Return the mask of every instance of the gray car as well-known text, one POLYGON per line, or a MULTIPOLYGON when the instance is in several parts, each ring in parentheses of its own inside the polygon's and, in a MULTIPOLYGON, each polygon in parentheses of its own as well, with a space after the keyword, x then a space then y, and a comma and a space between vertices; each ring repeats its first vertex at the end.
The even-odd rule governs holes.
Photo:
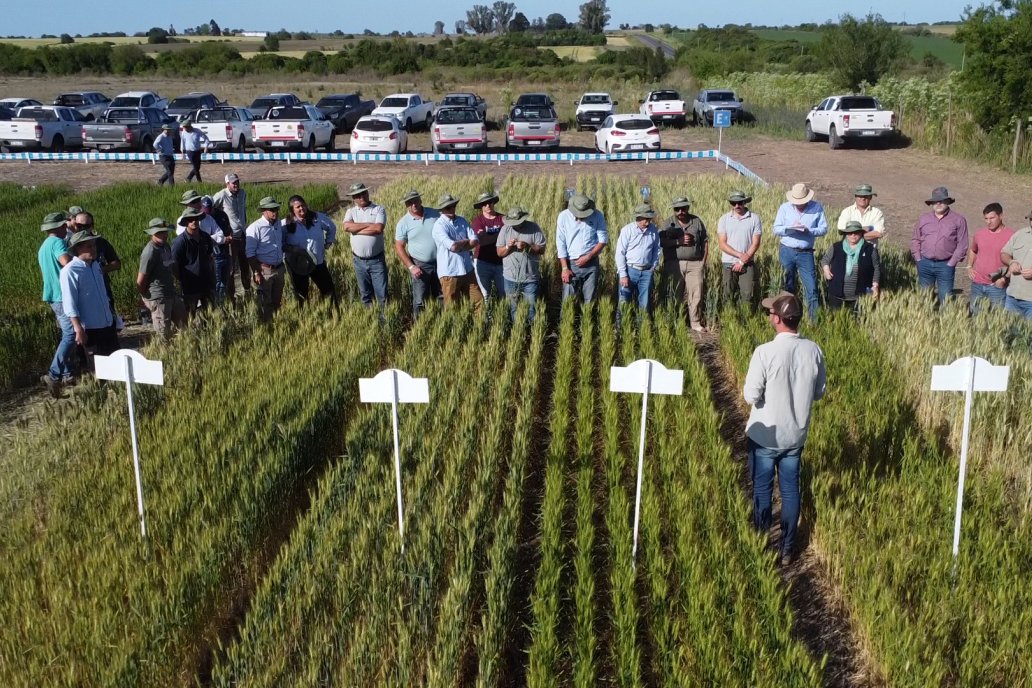
POLYGON ((505 127, 507 148, 558 148, 560 141, 560 124, 555 111, 552 107, 541 105, 529 105, 527 106, 515 106, 511 110, 505 127))
POLYGON ((732 123, 737 124, 742 122, 745 114, 742 101, 731 89, 705 89, 700 91, 693 102, 693 124, 697 125, 701 124, 712 125, 714 118, 714 113, 720 110, 724 110, 730 113, 732 123))

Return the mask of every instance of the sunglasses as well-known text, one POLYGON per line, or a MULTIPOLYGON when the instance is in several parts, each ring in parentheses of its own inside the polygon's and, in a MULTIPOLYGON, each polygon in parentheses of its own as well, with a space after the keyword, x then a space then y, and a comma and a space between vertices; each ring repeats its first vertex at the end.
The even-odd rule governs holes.
POLYGON ((734 201, 730 202, 732 206, 744 206, 747 204, 743 201, 734 201))

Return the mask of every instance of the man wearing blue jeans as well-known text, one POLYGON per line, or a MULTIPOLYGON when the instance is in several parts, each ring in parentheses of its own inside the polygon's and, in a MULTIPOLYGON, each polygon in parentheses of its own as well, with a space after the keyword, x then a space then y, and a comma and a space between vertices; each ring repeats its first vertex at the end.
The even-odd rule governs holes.
POLYGON ((43 376, 42 381, 54 398, 59 397, 62 385, 74 383, 76 351, 75 332, 70 318, 64 314, 59 276, 61 269, 73 259, 68 250, 65 238, 67 230, 67 215, 61 211, 46 215, 41 225, 41 230, 47 234, 38 252, 38 260, 43 280, 42 298, 52 309, 61 332, 61 339, 55 352, 47 374, 43 376))
POLYGON ((800 473, 802 454, 810 423, 812 403, 825 395, 826 373, 823 353, 817 344, 797 335, 802 313, 801 303, 794 295, 784 292, 778 296, 765 299, 760 303, 777 335, 773 340, 756 348, 751 359, 743 391, 744 398, 752 407, 747 425, 751 477, 753 482, 753 515, 755 527, 763 533, 769 529, 772 519, 773 476, 777 472, 781 497, 781 529, 780 560, 783 565, 791 564, 794 552, 793 547, 801 510, 800 473))
MULTIPOLYGON (((653 221, 655 213, 649 204, 641 204, 634 209, 634 221, 624 226, 620 231, 615 251, 615 260, 619 279, 618 294, 620 306, 631 301, 636 297, 639 321, 649 311, 651 287, 654 271, 658 269, 660 253, 660 241, 658 231, 653 221)), ((622 308, 617 309, 617 321, 619 324, 622 308)))
POLYGON ((953 291, 956 266, 966 258, 968 250, 968 228, 966 220, 962 215, 951 210, 950 206, 955 202, 945 187, 937 187, 925 202, 931 211, 922 214, 914 227, 911 243, 911 252, 917 266, 919 289, 929 289, 935 286, 938 304, 943 304, 953 291))
POLYGON ((417 319, 424 308, 424 303, 427 299, 437 301, 442 298, 441 285, 437 274, 436 257, 436 246, 432 234, 434 225, 440 214, 436 210, 424 208, 420 193, 416 190, 410 190, 404 195, 402 200, 406 207, 406 212, 396 225, 395 244, 395 254, 410 273, 413 302, 412 306, 413 320, 417 319))
POLYGON ((510 320, 515 320, 518 299, 522 296, 529 305, 528 319, 531 323, 534 319, 540 278, 540 257, 545 253, 546 237, 538 225, 528 219, 530 214, 520 206, 514 206, 504 215, 504 224, 498 236, 496 245, 497 255, 502 258, 505 290, 510 302, 510 320))
POLYGON ((557 233, 556 237, 557 255, 561 265, 562 295, 563 301, 574 298, 579 294, 585 304, 592 302, 597 286, 599 267, 598 257, 608 241, 608 227, 602 212, 596 209, 592 199, 582 194, 575 194, 568 200, 568 208, 559 214, 556 221, 557 233))
POLYGON ((384 208, 370 201, 367 187, 361 183, 351 184, 348 193, 353 201, 353 206, 345 213, 344 228, 351 236, 351 247, 355 271, 362 303, 371 307, 374 295, 382 310, 387 300, 387 268, 385 260, 383 230, 386 223, 386 214, 384 208))
POLYGON ((813 199, 815 193, 803 183, 796 183, 786 195, 786 202, 780 206, 772 227, 773 233, 780 238, 779 260, 784 271, 783 290, 794 294, 797 290, 797 278, 802 281, 806 294, 810 320, 816 319, 818 307, 817 284, 814 251, 815 238, 827 234, 828 224, 823 207, 813 199))

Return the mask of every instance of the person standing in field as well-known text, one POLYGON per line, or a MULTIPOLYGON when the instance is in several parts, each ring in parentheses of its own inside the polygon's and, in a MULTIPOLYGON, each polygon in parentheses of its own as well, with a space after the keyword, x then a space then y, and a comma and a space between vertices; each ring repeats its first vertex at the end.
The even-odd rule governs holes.
POLYGON ((759 249, 762 235, 762 224, 760 218, 749 209, 748 205, 753 199, 740 190, 735 190, 729 194, 728 201, 732 209, 720 218, 717 231, 718 243, 721 253, 722 279, 723 296, 733 302, 738 299, 751 308, 754 304, 755 286, 757 282, 757 271, 754 258, 759 249))
POLYGON ((371 307, 374 295, 381 309, 386 305, 388 290, 388 276, 386 263, 383 230, 386 223, 386 214, 384 208, 370 201, 368 188, 361 182, 350 185, 348 193, 354 204, 346 212, 343 225, 345 231, 351 235, 351 250, 353 254, 353 262, 362 303, 371 307))
POLYGON ((983 210, 985 226, 974 233, 968 255, 968 270, 971 281, 970 298, 970 311, 976 315, 984 301, 992 307, 1004 309, 1009 281, 1009 271, 1002 259, 1002 249, 1014 234, 1014 230, 1004 225, 1002 204, 990 203, 983 210))
POLYGON ((472 252, 478 245, 478 240, 469 222, 456 212, 458 199, 448 193, 440 197, 436 208, 440 214, 434 225, 432 233, 436 247, 437 273, 441 284, 445 308, 467 298, 472 301, 475 312, 480 312, 484 303, 484 297, 475 279, 472 252))
POLYGON ((504 224, 497 238, 497 253, 502 258, 504 271, 505 290, 510 302, 510 319, 515 320, 518 299, 522 296, 527 302, 529 307, 528 318, 532 323, 535 316, 540 277, 540 258, 545 253, 546 238, 540 227, 529 219, 529 213, 520 206, 513 206, 504 216, 504 224))
POLYGON ((185 223, 179 221, 189 212, 198 212, 202 214, 199 220, 200 230, 211 238, 214 262, 214 292, 215 302, 221 304, 225 298, 229 288, 226 284, 231 281, 231 276, 227 274, 230 267, 229 256, 229 247, 232 241, 231 235, 224 231, 212 214, 214 202, 210 196, 202 196, 192 189, 184 192, 180 202, 185 208, 183 213, 177 221, 176 236, 182 235, 185 230, 185 223))
POLYGON ((203 131, 194 128, 192 121, 188 118, 182 122, 180 136, 181 150, 184 156, 190 163, 191 169, 186 178, 187 183, 193 180, 202 184, 201 170, 201 155, 207 152, 211 145, 211 141, 203 131))
POLYGON ((821 262, 824 278, 828 281, 827 292, 829 309, 836 310, 845 306, 856 312, 860 298, 868 294, 877 299, 879 294, 880 270, 880 262, 877 247, 865 239, 867 229, 857 221, 851 219, 839 232, 843 237, 842 241, 832 244, 825 252, 821 262))
POLYGON ((865 230, 864 241, 875 244, 885 236, 885 225, 884 214, 879 208, 872 206, 872 198, 877 195, 870 184, 864 183, 854 188, 854 204, 849 206, 842 210, 838 218, 837 227, 840 231, 845 229, 847 221, 858 221, 865 230))
POLYGON ((215 285, 214 262, 214 244, 211 236, 200 227, 201 222, 206 216, 199 210, 190 208, 180 217, 177 224, 186 230, 172 242, 171 251, 188 316, 193 316, 198 309, 206 309, 213 300, 215 285))
POLYGON ((784 270, 783 290, 790 293, 797 293, 797 279, 802 281, 806 294, 809 318, 815 320, 819 305, 815 267, 814 250, 815 238, 827 234, 828 225, 822 205, 814 200, 814 192, 803 183, 796 183, 786 194, 786 202, 779 207, 772 229, 774 234, 780 238, 779 260, 784 270))
POLYGON ((926 202, 931 211, 922 214, 914 227, 911 242, 911 254, 917 266, 919 288, 924 289, 936 288, 938 304, 942 304, 953 291, 956 266, 965 259, 968 249, 968 228, 966 220, 962 215, 951 210, 950 206, 955 202, 946 187, 936 187, 926 202))
POLYGON ((170 338, 174 329, 179 329, 185 324, 186 316, 185 305, 176 290, 173 269, 176 265, 168 241, 169 223, 163 218, 153 218, 148 224, 146 231, 150 237, 141 254, 138 274, 136 278, 136 287, 151 315, 152 324, 156 334, 166 340, 170 338))
POLYGON ((691 202, 687 197, 677 197, 671 204, 674 214, 662 223, 664 227, 660 235, 663 252, 663 263, 668 296, 676 303, 687 305, 691 329, 697 332, 704 332, 702 306, 704 294, 705 269, 708 256, 709 242, 706 227, 700 218, 690 212, 691 202))
POLYGON ((74 233, 68 242, 68 248, 73 257, 61 270, 60 277, 63 311, 72 323, 76 343, 84 348, 88 355, 110 355, 119 348, 114 315, 109 305, 100 263, 97 259, 97 235, 84 231, 74 233))
POLYGON ((117 330, 121 330, 125 324, 116 312, 109 274, 120 270, 121 266, 120 256, 110 242, 105 238, 97 234, 95 230, 94 216, 80 207, 72 207, 79 211, 74 217, 75 231, 85 231, 94 236, 96 241, 97 260, 100 265, 109 302, 109 306, 115 318, 117 330))
MULTIPOLYGON (((251 274, 245 250, 245 231, 248 225, 246 204, 247 198, 246 191, 242 188, 239 176, 235 173, 230 173, 225 176, 225 187, 213 196, 213 209, 225 213, 227 218, 232 238, 231 247, 231 263, 235 262, 236 268, 239 272, 242 291, 247 294, 250 290, 251 274)), ((227 281, 227 291, 230 298, 234 297, 235 287, 232 274, 227 281)))
POLYGON ((47 303, 54 314, 61 333, 61 337, 51 362, 48 372, 41 378, 53 398, 59 397, 63 386, 75 384, 76 359, 75 344, 75 332, 70 319, 64 311, 60 280, 60 270, 72 260, 65 240, 67 229, 66 215, 63 211, 46 214, 41 225, 41 230, 47 234, 39 249, 37 257, 43 280, 42 300, 47 303))
MULTIPOLYGON (((1005 310, 1020 315, 1027 319, 1032 319, 1032 227, 1026 227, 1013 234, 1001 251, 1001 260, 1007 267, 1010 277, 1005 304, 1005 310)), ((1032 221, 1032 212, 1025 218, 1032 221)))
POLYGON ((280 205, 272 196, 261 198, 259 205, 261 217, 250 225, 245 232, 245 252, 248 259, 256 286, 260 317, 267 322, 281 305, 284 282, 284 273, 283 228, 278 218, 280 205))
POLYGON ((597 288, 599 269, 598 257, 604 249, 608 241, 608 227, 603 213, 596 209, 594 200, 582 194, 575 194, 570 197, 567 208, 558 215, 556 223, 557 233, 557 255, 562 269, 563 301, 580 296, 585 304, 592 303, 597 288))
POLYGON ((620 231, 615 250, 615 262, 618 274, 618 292, 619 306, 617 312, 617 324, 619 325, 624 304, 636 300, 639 312, 639 320, 650 312, 650 296, 655 271, 659 269, 660 247, 660 240, 658 231, 653 221, 655 213, 650 205, 640 204, 634 210, 634 220, 623 227, 620 231))
POLYGON ((310 281, 315 283, 323 297, 328 298, 334 305, 338 305, 338 295, 331 275, 325 261, 325 251, 335 244, 337 227, 326 214, 310 210, 303 196, 295 195, 288 199, 287 219, 284 224, 284 241, 285 261, 291 276, 292 285, 295 296, 302 305, 308 300, 310 281))
POLYGON ((436 246, 433 235, 433 227, 440 215, 436 210, 424 208, 420 193, 415 190, 409 190, 404 196, 402 200, 406 207, 405 213, 396 225, 395 244, 395 253, 411 275, 412 305, 413 320, 417 319, 425 306, 424 301, 429 298, 436 301, 442 298, 441 284, 437 272, 436 246))
POLYGON ((505 294, 504 272, 502 258, 498 256, 496 249, 499 233, 504 224, 503 216, 495 210, 500 197, 492 192, 485 192, 480 195, 472 206, 478 211, 471 224, 480 244, 474 252, 474 265, 476 278, 486 300, 490 300, 492 295, 500 297, 505 294))
POLYGON ((823 352, 817 344, 798 335, 803 308, 795 295, 783 293, 778 296, 764 299, 761 304, 777 336, 771 341, 754 349, 744 384, 743 397, 751 407, 746 430, 753 487, 753 525, 761 532, 766 532, 772 522, 773 476, 777 473, 781 498, 781 529, 780 562, 789 566, 794 556, 794 542, 801 510, 800 473, 803 450, 810 425, 812 404, 824 396, 826 388, 826 372, 823 352))
POLYGON ((162 125, 161 132, 155 139, 153 145, 154 152, 158 154, 164 171, 157 182, 160 187, 166 183, 174 187, 175 183, 174 175, 175 171, 175 145, 174 138, 171 132, 172 126, 166 123, 162 125))

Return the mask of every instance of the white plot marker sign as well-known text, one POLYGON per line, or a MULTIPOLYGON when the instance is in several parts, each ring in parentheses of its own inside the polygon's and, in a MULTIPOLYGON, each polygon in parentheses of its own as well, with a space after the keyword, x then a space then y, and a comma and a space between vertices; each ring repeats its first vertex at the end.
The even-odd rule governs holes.
POLYGON ((99 379, 125 382, 126 386, 129 414, 139 518, 142 536, 146 538, 146 530, 141 468, 132 388, 134 384, 147 384, 163 386, 163 365, 161 361, 147 359, 137 351, 129 349, 121 349, 108 356, 95 356, 95 375, 99 379))
POLYGON ((402 553, 404 553, 404 527, 398 421, 398 403, 429 403, 429 387, 427 378, 413 378, 405 372, 397 369, 385 369, 372 378, 359 378, 360 400, 365 403, 391 403, 392 419, 399 532, 402 553))
POLYGON ((621 393, 638 393, 643 395, 639 443, 632 554, 632 568, 635 564, 639 529, 640 507, 648 400, 650 394, 681 395, 683 390, 683 370, 670 370, 657 361, 649 359, 640 359, 625 367, 611 366, 610 391, 621 393))
POLYGON ((982 358, 971 356, 958 359, 949 365, 932 366, 931 391, 965 391, 961 452, 952 553, 955 573, 959 549, 964 487, 969 441, 971 414, 974 392, 1003 392, 1007 390, 1009 378, 1009 366, 996 366, 982 358))

